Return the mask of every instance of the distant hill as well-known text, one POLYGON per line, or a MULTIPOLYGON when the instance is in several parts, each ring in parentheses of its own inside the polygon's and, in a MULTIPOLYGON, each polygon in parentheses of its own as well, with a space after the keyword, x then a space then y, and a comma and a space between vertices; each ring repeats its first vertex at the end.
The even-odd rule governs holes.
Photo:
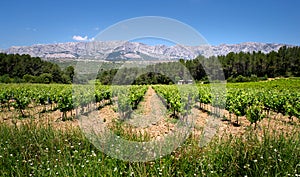
MULTIPOLYGON (((2 51, 9 54, 28 54, 34 57, 39 57, 45 59, 73 59, 71 60, 80 59, 90 59, 114 61, 121 60, 127 60, 131 59, 138 60, 168 60, 189 59, 193 59, 200 55, 207 57, 212 56, 225 55, 231 52, 237 53, 240 52, 256 52, 260 51, 264 53, 268 53, 272 51, 278 51, 280 47, 285 46, 284 44, 259 43, 255 42, 249 42, 237 44, 223 44, 216 46, 203 45, 199 46, 180 46, 182 45, 168 46, 162 45, 150 46, 142 43, 118 41, 94 41, 92 42, 73 42, 53 44, 40 44, 29 46, 14 46, 2 51)), ((292 45, 285 45, 290 46, 292 45)))

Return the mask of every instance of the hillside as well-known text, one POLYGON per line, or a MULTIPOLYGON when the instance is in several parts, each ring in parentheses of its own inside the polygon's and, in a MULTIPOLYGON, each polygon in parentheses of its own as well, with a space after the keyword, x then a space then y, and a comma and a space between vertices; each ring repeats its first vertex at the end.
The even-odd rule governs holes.
POLYGON ((226 55, 231 52, 237 53, 240 52, 256 52, 260 51, 264 53, 268 53, 272 51, 278 51, 280 47, 285 46, 284 44, 275 44, 251 42, 236 44, 223 44, 216 46, 205 45, 197 46, 184 46, 180 45, 170 46, 161 45, 151 46, 142 43, 118 41, 94 41, 92 42, 74 42, 51 44, 41 44, 30 46, 14 46, 2 52, 10 54, 28 54, 34 57, 39 57, 45 59, 63 59, 67 60, 84 59, 91 59, 115 61, 118 60, 168 60, 189 59, 193 59, 200 55, 207 57, 213 56, 226 55))

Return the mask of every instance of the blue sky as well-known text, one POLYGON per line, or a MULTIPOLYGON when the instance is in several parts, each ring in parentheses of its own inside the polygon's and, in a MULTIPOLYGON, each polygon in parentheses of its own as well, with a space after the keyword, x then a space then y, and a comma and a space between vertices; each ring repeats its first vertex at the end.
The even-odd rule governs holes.
POLYGON ((245 42, 257 42, 282 43, 300 45, 300 0, 189 0, 101 0, 87 0, 83 1, 69 0, 54 1, 46 0, 2 0, 0 3, 1 10, 0 11, 1 24, 0 29, 0 48, 4 49, 13 46, 64 42, 77 41, 73 39, 88 40, 96 36, 99 32, 116 23, 127 19, 142 16, 161 16, 175 19, 187 24, 194 28, 205 37, 210 44, 215 45, 226 43, 231 44, 245 42))

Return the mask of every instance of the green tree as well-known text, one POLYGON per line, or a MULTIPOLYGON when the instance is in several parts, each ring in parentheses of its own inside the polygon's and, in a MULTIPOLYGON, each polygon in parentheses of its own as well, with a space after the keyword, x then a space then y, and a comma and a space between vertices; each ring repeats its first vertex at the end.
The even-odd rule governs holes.
POLYGON ((30 83, 34 83, 36 80, 35 76, 33 76, 29 74, 25 74, 23 77, 23 80, 26 82, 30 83))
POLYGON ((48 84, 52 82, 53 80, 52 74, 48 73, 44 73, 40 75, 40 77, 39 75, 40 83, 43 83, 48 84))
POLYGON ((64 73, 67 77, 67 81, 68 83, 72 83, 74 79, 73 79, 75 74, 74 67, 73 66, 69 66, 64 69, 64 73))

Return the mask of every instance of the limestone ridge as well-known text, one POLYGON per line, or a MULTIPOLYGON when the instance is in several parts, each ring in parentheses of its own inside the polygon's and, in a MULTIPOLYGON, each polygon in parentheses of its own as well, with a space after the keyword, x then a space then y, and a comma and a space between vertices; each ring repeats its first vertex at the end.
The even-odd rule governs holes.
MULTIPOLYGON (((231 52, 237 53, 240 52, 256 52, 260 51, 264 53, 268 53, 272 51, 278 51, 280 47, 284 46, 284 44, 277 44, 265 43, 249 42, 237 44, 223 44, 216 46, 205 45, 195 46, 183 46, 179 45, 169 46, 161 45, 151 46, 141 43, 135 42, 113 41, 94 41, 90 42, 74 42, 51 44, 40 44, 29 46, 14 46, 2 51, 2 52, 10 54, 28 54, 34 57, 40 57, 44 59, 79 59, 104 60, 114 61, 121 60, 168 60, 189 59, 193 59, 200 55, 207 57, 221 55, 225 55, 231 52)), ((290 47, 291 45, 285 45, 290 47)))

